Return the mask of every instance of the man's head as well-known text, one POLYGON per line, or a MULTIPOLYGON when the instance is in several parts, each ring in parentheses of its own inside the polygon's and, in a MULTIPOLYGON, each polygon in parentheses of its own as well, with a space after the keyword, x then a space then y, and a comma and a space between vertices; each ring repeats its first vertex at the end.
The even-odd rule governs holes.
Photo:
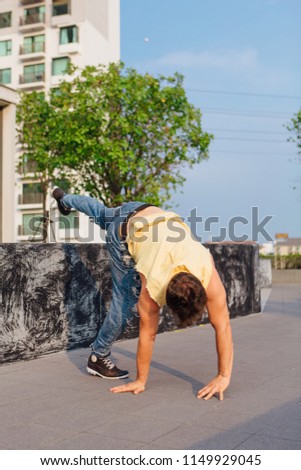
POLYGON ((166 298, 166 303, 178 319, 179 326, 189 326, 194 322, 201 319, 207 300, 206 292, 202 284, 197 277, 189 273, 181 272, 172 277, 167 287, 166 298))

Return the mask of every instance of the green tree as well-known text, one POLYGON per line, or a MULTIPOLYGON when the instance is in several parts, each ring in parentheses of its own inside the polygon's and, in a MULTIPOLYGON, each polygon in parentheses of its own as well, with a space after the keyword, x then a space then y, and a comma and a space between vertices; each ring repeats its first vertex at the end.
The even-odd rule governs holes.
MULTIPOLYGON (((297 157, 301 163, 301 109, 299 112, 295 114, 287 128, 292 134, 292 135, 289 139, 289 141, 296 143, 298 148, 298 152, 299 156, 297 157)), ((293 189, 297 189, 297 185, 293 186, 293 189)))
POLYGON ((186 181, 181 172, 185 165, 191 166, 208 157, 208 149, 212 136, 201 129, 201 111, 188 102, 183 85, 183 77, 177 73, 170 77, 159 76, 157 79, 149 74, 142 75, 133 69, 126 69, 123 63, 106 66, 89 66, 81 70, 71 65, 68 71, 69 77, 64 81, 44 99, 40 97, 37 104, 37 92, 23 95, 17 110, 20 138, 23 150, 22 160, 27 159, 37 162, 37 170, 47 173, 48 182, 57 178, 68 179, 75 190, 87 192, 109 206, 132 200, 140 200, 157 205, 164 204, 171 196, 171 192, 186 181))
MULTIPOLYGON (((287 128, 288 128, 288 130, 294 134, 290 139, 290 141, 292 141, 296 143, 299 150, 300 148, 301 150, 301 109, 299 112, 295 114, 293 118, 292 117, 291 122, 287 128)), ((300 154, 300 150, 299 151, 300 154)))
MULTIPOLYGON (((49 213, 46 206, 46 199, 50 183, 54 182, 58 166, 57 150, 53 140, 55 137, 55 126, 50 127, 54 121, 52 115, 54 110, 50 103, 45 98, 44 93, 38 92, 27 93, 21 92, 17 112, 18 137, 22 153, 17 163, 17 169, 20 174, 34 173, 34 180, 39 181, 42 194, 42 198, 43 214, 39 225, 37 217, 34 223, 36 228, 42 227, 43 240, 46 241, 47 231, 49 213), (54 135, 50 132, 53 131, 54 135)), ((38 233, 42 233, 39 228, 38 233)))

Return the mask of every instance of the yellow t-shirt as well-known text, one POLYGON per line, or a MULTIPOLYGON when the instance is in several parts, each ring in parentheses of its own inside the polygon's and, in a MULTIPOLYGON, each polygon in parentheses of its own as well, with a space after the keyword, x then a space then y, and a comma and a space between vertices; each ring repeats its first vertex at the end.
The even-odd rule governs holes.
POLYGON ((166 302, 166 289, 171 278, 177 273, 182 271, 190 273, 196 276, 202 283, 206 290, 211 277, 213 268, 211 256, 209 250, 194 238, 188 226, 185 224, 180 216, 173 212, 165 212, 152 214, 145 217, 136 217, 129 222, 129 227, 126 241, 127 241, 129 251, 136 264, 136 270, 144 275, 146 279, 146 286, 151 297, 161 308, 166 302))

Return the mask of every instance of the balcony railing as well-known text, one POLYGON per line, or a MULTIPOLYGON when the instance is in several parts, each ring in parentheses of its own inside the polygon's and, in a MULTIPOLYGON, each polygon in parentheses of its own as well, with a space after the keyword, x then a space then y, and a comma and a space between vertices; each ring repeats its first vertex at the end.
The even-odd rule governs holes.
POLYGON ((32 161, 34 162, 28 162, 21 164, 19 168, 19 172, 23 175, 25 175, 29 173, 35 173, 37 170, 37 166, 36 162, 32 161))
POLYGON ((21 4, 25 6, 30 5, 45 3, 45 0, 44 1, 42 0, 21 0, 21 4))
POLYGON ((18 196, 18 204, 42 204, 43 202, 43 194, 41 193, 27 193, 18 196))
POLYGON ((39 42, 41 43, 34 43, 29 45, 23 46, 25 45, 20 46, 20 53, 21 55, 28 54, 45 52, 45 43, 39 42))
POLYGON ((19 84, 24 84, 40 82, 44 82, 45 80, 45 73, 43 72, 39 73, 28 73, 20 76, 19 84))
POLYGON ((20 18, 20 26, 32 25, 40 23, 45 23, 45 13, 38 13, 34 14, 31 14, 20 18))

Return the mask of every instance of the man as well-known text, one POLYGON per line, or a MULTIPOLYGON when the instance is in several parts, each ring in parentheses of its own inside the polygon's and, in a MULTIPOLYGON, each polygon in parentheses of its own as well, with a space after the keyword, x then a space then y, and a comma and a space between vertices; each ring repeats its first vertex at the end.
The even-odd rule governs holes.
POLYGON ((112 300, 109 311, 92 346, 92 352, 88 360, 87 370, 90 374, 110 379, 128 378, 128 372, 118 369, 110 359, 110 353, 113 343, 124 329, 137 308, 140 317, 137 356, 137 376, 135 380, 123 385, 109 389, 114 393, 129 392, 138 394, 144 391, 148 377, 155 339, 158 327, 160 309, 164 304, 168 305, 181 326, 187 326, 200 317, 206 305, 210 321, 215 331, 218 365, 218 373, 208 384, 199 391, 197 397, 207 400, 217 393, 222 401, 224 392, 230 382, 233 359, 232 335, 224 287, 215 268, 213 259, 208 250, 194 239, 189 228, 176 213, 165 211, 157 207, 139 202, 131 202, 115 208, 108 208, 95 199, 90 197, 66 194, 59 188, 55 188, 52 194, 57 201, 60 212, 67 216, 73 208, 86 214, 106 232, 106 241, 110 259, 113 288, 112 300))

